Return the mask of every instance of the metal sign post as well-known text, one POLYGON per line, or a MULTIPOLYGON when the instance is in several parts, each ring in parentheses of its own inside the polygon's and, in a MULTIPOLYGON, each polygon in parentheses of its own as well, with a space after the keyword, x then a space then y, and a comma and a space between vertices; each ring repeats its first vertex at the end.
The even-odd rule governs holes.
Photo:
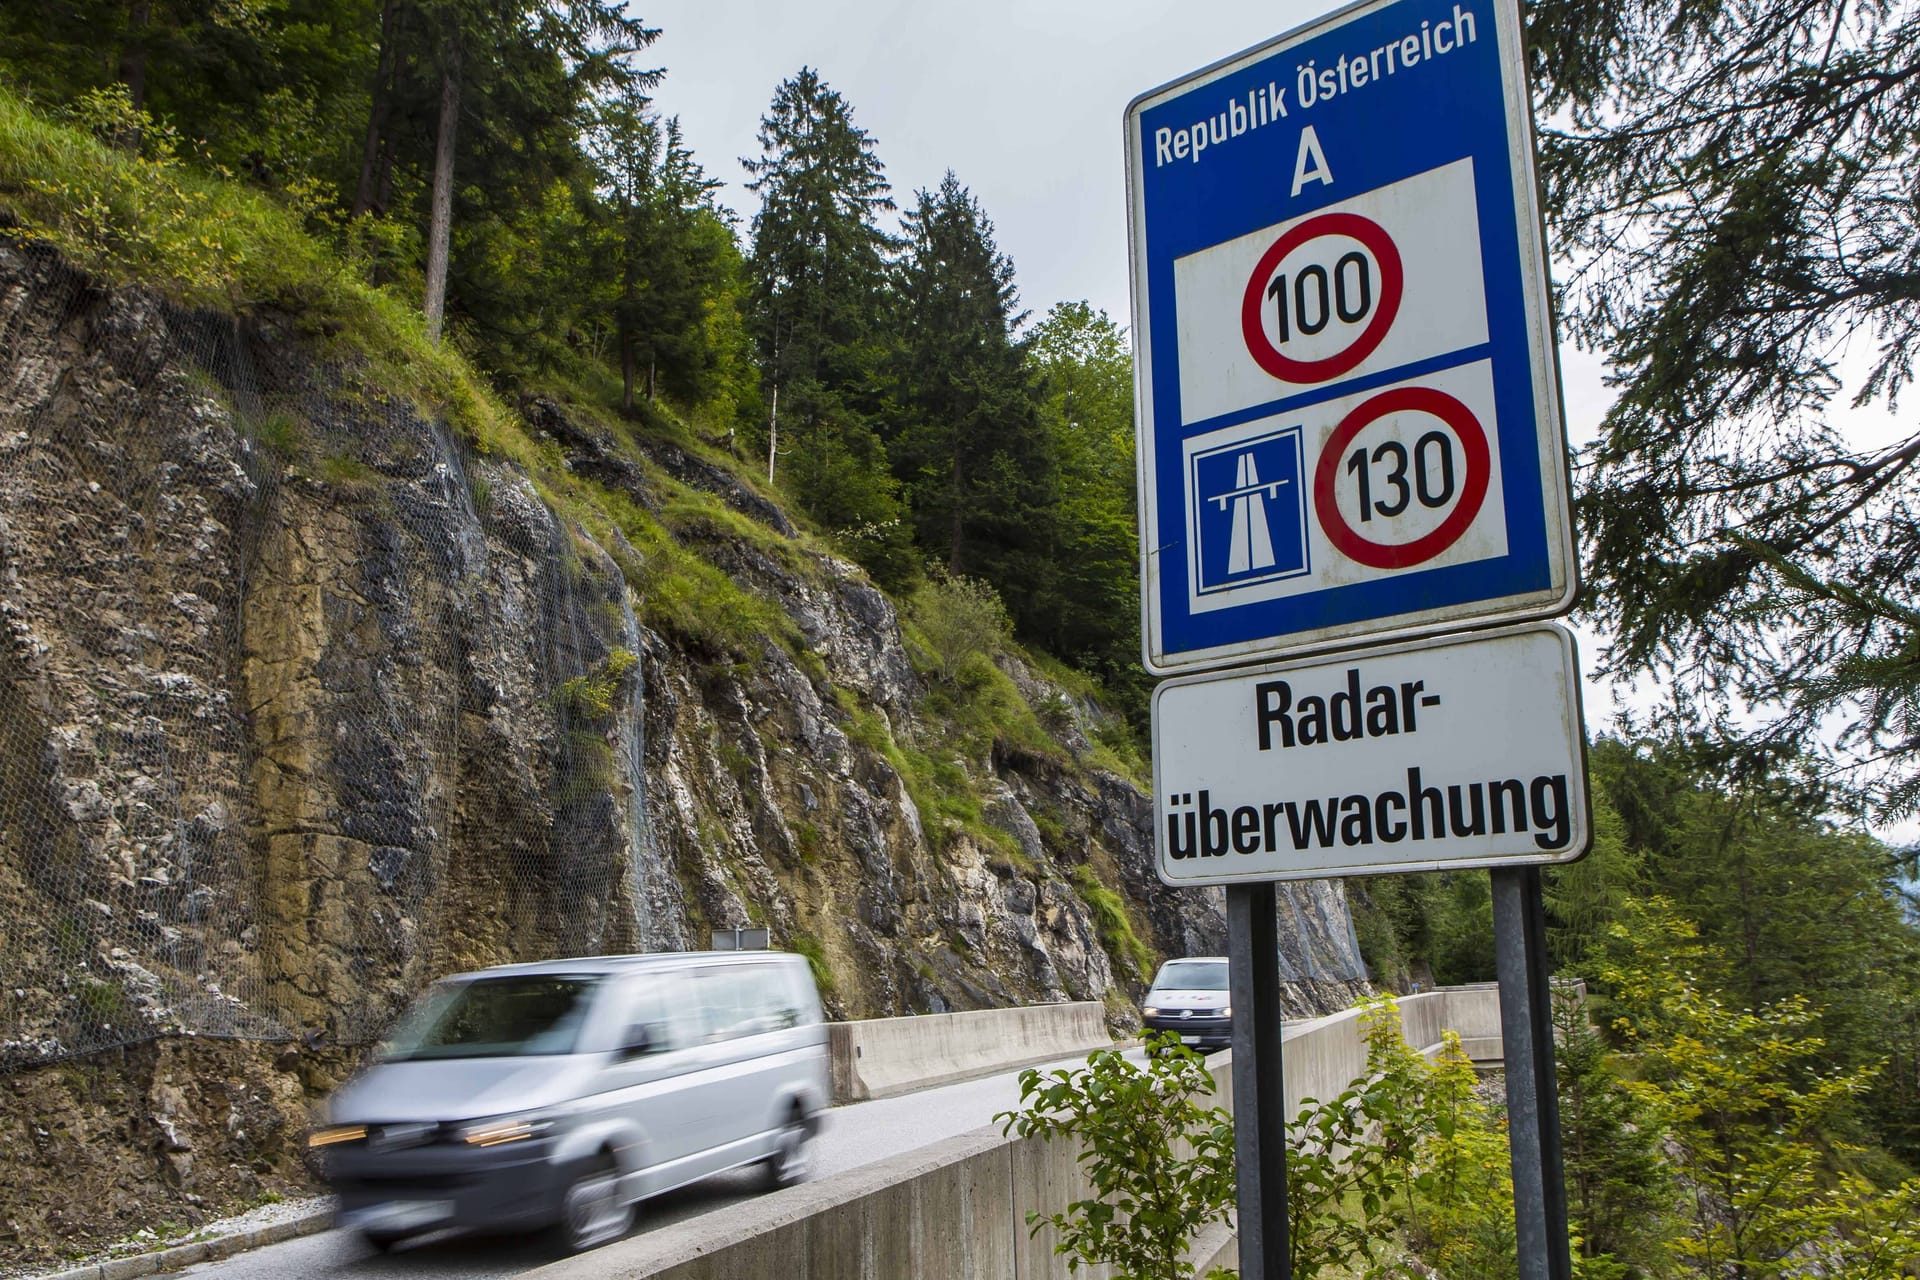
POLYGON ((1232 885, 1227 891, 1230 1002, 1233 1007, 1232 1078, 1238 1208, 1239 1269, 1242 1280, 1287 1280, 1290 1276, 1290 1228, 1286 1178, 1282 1014, 1279 992, 1276 892, 1271 882, 1232 885))
POLYGON ((1516 1238, 1521 1280, 1571 1280, 1563 1166, 1561 1159, 1549 975, 1545 950, 1544 911, 1539 870, 1535 868, 1498 868, 1491 871, 1497 972, 1516 1222, 1516 1238))

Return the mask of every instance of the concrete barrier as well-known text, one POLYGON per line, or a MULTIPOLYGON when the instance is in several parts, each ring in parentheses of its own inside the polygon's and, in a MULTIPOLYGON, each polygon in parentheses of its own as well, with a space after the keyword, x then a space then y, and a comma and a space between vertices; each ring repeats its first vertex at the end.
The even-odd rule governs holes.
POLYGON ((839 1103, 875 1099, 1029 1064, 1083 1054, 1113 1044, 1105 1022, 1105 1006, 1098 1002, 1076 1002, 1013 1008, 911 1016, 829 1024, 834 1102, 839 1103))
MULTIPOLYGON (((740 1277, 776 1276, 782 1280, 1054 1280, 1070 1276, 1050 1228, 1031 1235, 1025 1224, 1028 1211, 1055 1212, 1093 1193, 1069 1144, 1007 1138, 990 1126, 868 1166, 728 1207, 726 1212, 663 1227, 530 1273, 526 1280, 734 1280, 740 1277)), ((1366 1057, 1356 1009, 1286 1026, 1283 1057, 1288 1114, 1306 1097, 1333 1097, 1364 1069, 1366 1057)), ((1403 1032, 1416 1050, 1437 1050, 1446 1029, 1499 1034, 1497 993, 1491 987, 1436 990, 1400 999, 1403 1032)), ((1238 1257, 1231 1232, 1215 1228, 1196 1239, 1188 1256, 1202 1264, 1234 1265, 1238 1257)), ((1209 1057, 1218 1104, 1232 1110, 1231 1054, 1209 1057)), ((881 1030, 876 1059, 923 1044, 898 1027, 881 1030)), ((960 1071, 971 1057, 940 1039, 926 1051, 960 1071)), ((1072 1272, 1073 1280, 1109 1280, 1106 1268, 1072 1272)), ((905 1076, 883 1076, 876 1082, 897 1092, 905 1076)), ((843 1024, 849 1037, 878 1023, 843 1024)), ((928 1022, 932 1019, 889 1019, 885 1023, 928 1022)), ((959 1014, 947 1018, 980 1020, 980 1015, 959 1014)), ((998 1033, 1014 1034, 1003 1018, 998 1033)), ((1042 1057, 1066 1056, 1051 1048, 1042 1057)))

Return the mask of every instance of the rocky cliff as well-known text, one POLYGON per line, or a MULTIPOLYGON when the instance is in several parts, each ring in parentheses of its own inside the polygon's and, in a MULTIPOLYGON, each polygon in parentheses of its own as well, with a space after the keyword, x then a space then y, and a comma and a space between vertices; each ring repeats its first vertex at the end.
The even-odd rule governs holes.
MULTIPOLYGON (((218 1037, 263 1043, 260 1060, 317 1087, 433 975, 508 959, 705 945, 708 930, 752 923, 812 958, 834 1014, 857 1017, 1046 1000, 1106 999, 1123 1026, 1155 955, 1219 953, 1226 943, 1218 894, 1166 891, 1152 875, 1150 804, 1119 728, 1081 682, 1002 643, 955 655, 818 538, 796 527, 731 459, 658 414, 634 425, 552 399, 528 398, 481 430, 386 388, 377 363, 285 316, 198 313, 81 275, 50 252, 0 240, 0 1070, 14 1075, 13 1100, 0 1093, 0 1145, 51 1168, 61 1140, 36 1112, 35 1066, 158 1037, 218 1037)), ((1337 886, 1287 894, 1281 920, 1299 1009, 1347 1004, 1363 974, 1337 886)), ((150 1107, 122 1132, 134 1183, 195 1195, 192 1135, 150 1107)), ((17 1199, 11 1230, 22 1249, 60 1234, 41 1207, 17 1199)), ((294 1143, 279 1144, 268 1172, 291 1177, 294 1143)), ((0 1176, 13 1193, 56 1184, 0 1176)))

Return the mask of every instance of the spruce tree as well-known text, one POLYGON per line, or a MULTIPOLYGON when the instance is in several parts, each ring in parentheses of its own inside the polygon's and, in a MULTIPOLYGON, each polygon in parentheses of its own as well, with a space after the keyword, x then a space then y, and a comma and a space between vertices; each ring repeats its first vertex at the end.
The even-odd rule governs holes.
POLYGON ((1819 740, 1839 728, 1849 762, 1871 761, 1873 770, 1832 774, 1873 792, 1891 818, 1920 808, 1920 615, 1920 436, 1907 420, 1874 439, 1844 422, 1852 409, 1892 410, 1912 379, 1920 306, 1914 223, 1914 139, 1920 131, 1920 10, 1885 0, 1727 3, 1680 0, 1543 0, 1528 7, 1528 37, 1541 102, 1542 170, 1557 248, 1568 259, 1560 305, 1571 336, 1606 356, 1618 397, 1579 474, 1587 602, 1617 639, 1610 661, 1625 674, 1651 668, 1671 678, 1688 721, 1751 747, 1819 740), (1748 718, 1754 705, 1785 713, 1748 718))
POLYGON ((976 199, 948 172, 936 192, 921 191, 904 221, 907 246, 898 274, 899 352, 896 369, 901 423, 889 444, 896 472, 906 487, 920 545, 952 574, 982 576, 1000 590, 1019 630, 1028 633, 1054 586, 1058 476, 1053 451, 1039 428, 1036 388, 1014 330, 1020 320, 1011 262, 994 244, 992 226, 976 199))
POLYGON ((762 155, 741 160, 762 203, 753 221, 748 316, 770 405, 767 445, 770 475, 788 484, 803 506, 884 581, 902 582, 913 570, 896 489, 874 424, 888 237, 878 223, 878 214, 895 208, 873 138, 854 123, 852 107, 811 68, 806 67, 778 86, 758 134, 762 155))

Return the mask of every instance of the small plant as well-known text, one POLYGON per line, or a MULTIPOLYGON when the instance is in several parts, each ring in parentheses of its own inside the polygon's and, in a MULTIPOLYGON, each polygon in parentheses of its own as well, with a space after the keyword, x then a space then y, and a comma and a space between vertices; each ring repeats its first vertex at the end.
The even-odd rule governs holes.
POLYGON ((833 992, 836 985, 826 959, 824 948, 817 938, 807 933, 794 933, 788 941, 788 949, 806 958, 818 988, 823 995, 833 992))
MULTIPOLYGON (((1184 1256, 1191 1238, 1207 1225, 1228 1219, 1234 1200, 1233 1121, 1227 1111, 1198 1102, 1213 1091, 1213 1077, 1199 1057, 1166 1036, 1141 1068, 1114 1050, 1095 1050, 1083 1069, 1021 1072, 1021 1109, 997 1115, 1003 1132, 1029 1138, 1074 1140, 1082 1146, 1077 1161, 1091 1183, 1094 1194, 1050 1215, 1031 1211, 1026 1218, 1032 1233, 1049 1226, 1061 1234, 1054 1251, 1068 1257, 1069 1270, 1108 1264, 1115 1280, 1185 1280, 1196 1272, 1184 1256)), ((1218 1268, 1208 1273, 1209 1280, 1232 1275, 1218 1268)))
POLYGON ((591 720, 603 720, 612 713, 614 698, 626 676, 639 664, 638 656, 627 649, 616 647, 610 651, 608 658, 597 670, 574 677, 562 682, 555 691, 555 700, 558 705, 580 717, 591 720))

